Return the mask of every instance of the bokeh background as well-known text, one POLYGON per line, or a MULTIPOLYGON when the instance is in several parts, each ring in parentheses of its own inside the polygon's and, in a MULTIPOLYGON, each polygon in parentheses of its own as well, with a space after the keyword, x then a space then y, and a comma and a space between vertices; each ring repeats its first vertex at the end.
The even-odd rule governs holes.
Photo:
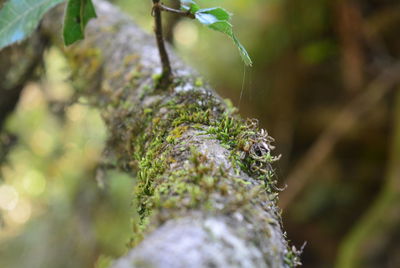
MULTIPOLYGON (((243 117, 258 118, 260 123, 276 140, 276 154, 283 155, 275 167, 281 187, 288 186, 280 195, 283 223, 292 244, 300 249, 306 241, 302 257, 303 267, 400 267, 400 1, 394 0, 197 0, 202 7, 221 6, 234 13, 233 21, 235 32, 248 50, 254 62, 253 68, 245 68, 235 47, 229 39, 188 19, 165 16, 167 37, 184 60, 195 67, 223 97, 231 99, 243 117)), ((102 153, 107 136, 98 111, 88 105, 85 99, 74 99, 74 88, 68 80, 69 72, 65 60, 56 48, 47 50, 42 79, 27 84, 16 110, 8 119, 0 137, 0 267, 104 267, 109 260, 126 252, 134 208, 130 196, 134 183, 127 175, 116 171, 101 169, 102 153)), ((148 32, 152 31, 151 1, 135 0, 114 0, 117 4, 148 32)), ((166 0, 173 7, 178 1, 166 0)))

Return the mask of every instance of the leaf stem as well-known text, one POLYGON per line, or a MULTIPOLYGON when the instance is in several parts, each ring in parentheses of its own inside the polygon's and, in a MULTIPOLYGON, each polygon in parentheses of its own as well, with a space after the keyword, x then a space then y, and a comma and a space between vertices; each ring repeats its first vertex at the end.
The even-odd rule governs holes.
POLYGON ((156 39, 162 65, 162 74, 157 87, 165 89, 172 83, 172 71, 169 58, 166 49, 163 36, 162 25, 161 11, 162 11, 160 0, 152 0, 153 4, 152 14, 155 19, 155 27, 154 32, 155 30, 156 39))
POLYGON ((177 14, 181 16, 187 17, 193 19, 195 19, 195 15, 193 14, 189 11, 185 11, 177 9, 172 8, 164 5, 162 3, 158 3, 159 7, 162 11, 166 11, 172 13, 177 14))

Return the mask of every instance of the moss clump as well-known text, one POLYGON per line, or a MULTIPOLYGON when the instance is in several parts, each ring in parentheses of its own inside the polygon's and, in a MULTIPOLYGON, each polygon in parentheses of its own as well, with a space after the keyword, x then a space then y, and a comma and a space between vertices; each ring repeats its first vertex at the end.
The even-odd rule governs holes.
POLYGON ((271 151, 275 148, 272 145, 273 140, 264 129, 258 130, 258 122, 255 120, 248 120, 245 122, 237 118, 232 117, 231 113, 225 113, 220 123, 214 125, 208 129, 207 133, 212 134, 220 141, 222 145, 231 150, 231 157, 234 164, 244 172, 256 178, 265 182, 265 187, 268 193, 272 194, 277 190, 276 185, 277 181, 273 179, 274 174, 273 169, 271 164, 279 159, 280 156, 276 157, 271 155, 271 151))
POLYGON ((197 77, 199 78, 196 78, 195 83, 194 83, 196 87, 202 87, 204 83, 203 84, 203 79, 201 77, 197 77))
POLYGON ((101 50, 93 47, 89 47, 85 49, 77 49, 72 53, 67 53, 67 59, 72 71, 72 77, 75 79, 72 79, 74 88, 79 92, 88 95, 89 92, 85 92, 88 84, 93 84, 91 80, 96 78, 97 73, 98 74, 103 62, 103 56, 101 50))
POLYGON ((162 101, 140 111, 139 119, 141 126, 140 135, 132 137, 133 141, 134 155, 139 170, 138 175, 138 183, 135 189, 135 195, 138 199, 138 212, 141 220, 135 223, 134 229, 136 233, 132 246, 141 240, 143 231, 151 228, 148 224, 151 215, 151 222, 160 222, 180 215, 186 211, 196 209, 212 212, 217 208, 229 211, 234 211, 239 207, 248 205, 263 191, 267 190, 272 194, 271 179, 272 169, 269 164, 276 160, 268 154, 271 149, 270 138, 257 129, 256 121, 243 121, 236 114, 234 109, 230 109, 218 99, 210 95, 195 91, 189 91, 166 96, 162 101), (258 178, 265 182, 264 190, 259 187, 250 186, 251 183, 239 177, 231 177, 224 168, 217 167, 204 155, 200 153, 192 146, 180 142, 184 134, 191 129, 202 130, 201 132, 220 141, 221 145, 230 150, 233 165, 250 175, 256 174, 258 178), (175 168, 170 167, 182 163, 182 159, 186 159, 185 164, 175 168), (268 174, 263 174, 266 169, 268 174))
MULTIPOLYGON (((196 94, 189 96, 182 94, 177 94, 176 96, 164 98, 164 103, 160 104, 155 104, 154 107, 144 109, 139 117, 142 126, 141 135, 134 137, 133 146, 135 150, 134 157, 138 164, 139 171, 138 176, 139 181, 135 191, 135 195, 138 199, 140 220, 139 225, 134 227, 137 230, 142 230, 152 210, 156 207, 172 207, 182 200, 178 200, 178 196, 186 196, 182 193, 190 194, 193 198, 185 198, 184 204, 193 204, 195 200, 201 199, 202 191, 198 185, 190 183, 192 181, 198 182, 195 178, 184 180, 190 173, 194 174, 199 170, 190 170, 190 167, 183 175, 183 171, 177 171, 170 174, 166 175, 165 171, 171 164, 176 162, 173 156, 172 150, 176 141, 188 130, 191 123, 204 124, 209 122, 210 118, 209 106, 200 106, 195 103, 196 94), (168 182, 164 182, 166 176, 168 177, 168 182), (167 201, 162 197, 168 196, 167 201)), ((185 148, 183 152, 188 151, 185 148)))
POLYGON ((303 250, 304 244, 302 248, 299 250, 297 250, 293 245, 293 247, 288 249, 284 257, 284 261, 287 266, 288 264, 288 267, 294 267, 301 266, 302 264, 300 260, 300 256, 303 250))
POLYGON ((187 126, 176 126, 170 133, 168 137, 167 135, 166 141, 169 143, 175 143, 175 141, 181 137, 183 133, 187 131, 189 127, 187 126))

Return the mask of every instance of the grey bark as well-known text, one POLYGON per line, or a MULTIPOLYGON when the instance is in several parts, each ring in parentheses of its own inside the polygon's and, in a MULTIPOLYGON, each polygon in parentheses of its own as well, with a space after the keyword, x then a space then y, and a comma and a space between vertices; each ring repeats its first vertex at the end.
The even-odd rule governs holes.
POLYGON ((70 62, 73 73, 73 82, 79 93, 86 96, 92 104, 98 107, 109 130, 108 156, 115 159, 118 167, 133 174, 137 171, 138 185, 135 191, 139 213, 136 217, 138 222, 133 235, 139 243, 124 256, 114 262, 113 267, 287 267, 298 265, 297 251, 289 248, 282 228, 274 190, 274 181, 268 176, 272 171, 270 160, 265 160, 272 150, 271 139, 264 131, 256 128, 254 121, 245 123, 208 85, 199 84, 199 76, 170 51, 175 81, 174 85, 165 90, 156 90, 154 75, 162 72, 154 37, 142 31, 115 7, 104 1, 94 1, 99 18, 89 23, 84 41, 65 49, 60 38, 62 8, 53 12, 44 20, 41 30, 44 40, 48 39, 62 50, 70 62), (246 142, 243 146, 237 145, 235 138, 246 142), (236 128, 244 129, 243 133, 236 133, 236 128))

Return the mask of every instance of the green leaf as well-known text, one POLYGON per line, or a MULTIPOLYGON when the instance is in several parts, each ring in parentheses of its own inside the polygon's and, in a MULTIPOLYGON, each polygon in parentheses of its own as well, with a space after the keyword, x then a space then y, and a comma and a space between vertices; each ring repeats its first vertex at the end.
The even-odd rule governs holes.
POLYGON ((248 53, 244 47, 239 41, 235 35, 233 31, 233 27, 231 23, 230 24, 231 14, 223 8, 209 8, 207 9, 200 9, 195 13, 195 17, 201 24, 205 25, 211 29, 221 32, 229 36, 233 41, 239 50, 242 59, 247 66, 252 66, 252 61, 248 53))
POLYGON ((232 34, 232 38, 237 47, 238 48, 242 59, 246 65, 251 67, 253 63, 250 57, 250 56, 247 51, 234 34, 232 34))
POLYGON ((190 13, 195 14, 200 8, 195 1, 191 0, 181 0, 181 9, 182 9, 186 11, 190 11, 190 13))
POLYGON ((84 31, 86 26, 90 19, 97 17, 93 4, 91 0, 69 0, 67 6, 64 21, 63 35, 64 39, 64 43, 66 46, 70 45, 79 40, 84 39, 84 31))
POLYGON ((213 8, 201 9, 196 12, 196 18, 202 23, 207 25, 218 21, 224 21, 229 22, 231 18, 231 14, 229 12, 222 8, 214 7, 216 8, 213 8))
POLYGON ((46 12, 57 4, 63 2, 64 0, 11 0, 6 2, 0 12, 0 50, 5 47, 12 44, 23 40, 29 36, 36 28, 46 12))

